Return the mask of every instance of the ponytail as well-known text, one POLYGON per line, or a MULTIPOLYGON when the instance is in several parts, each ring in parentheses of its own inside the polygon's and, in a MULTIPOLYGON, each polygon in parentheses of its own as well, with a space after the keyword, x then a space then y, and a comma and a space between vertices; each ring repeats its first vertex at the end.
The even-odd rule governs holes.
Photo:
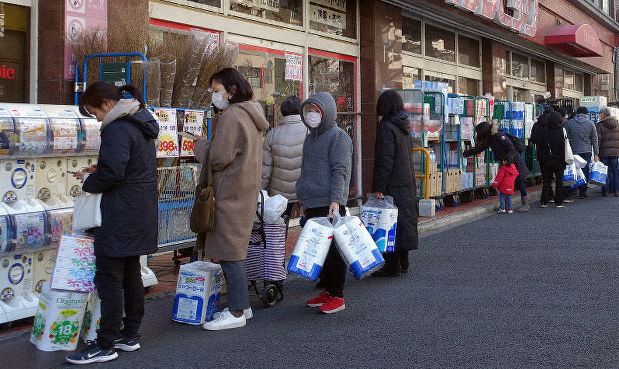
POLYGON ((138 101, 142 110, 145 106, 144 101, 140 92, 135 86, 127 85, 120 87, 101 81, 97 81, 90 85, 82 95, 79 101, 79 110, 83 115, 90 116, 90 115, 84 106, 95 107, 100 107, 103 103, 104 100, 111 100, 118 101, 124 98, 132 98, 138 101))
POLYGON ((125 85, 119 88, 121 93, 122 98, 129 98, 129 97, 125 95, 131 95, 131 98, 136 99, 140 104, 140 109, 141 109, 145 108, 145 104, 141 93, 135 86, 131 85, 125 85))

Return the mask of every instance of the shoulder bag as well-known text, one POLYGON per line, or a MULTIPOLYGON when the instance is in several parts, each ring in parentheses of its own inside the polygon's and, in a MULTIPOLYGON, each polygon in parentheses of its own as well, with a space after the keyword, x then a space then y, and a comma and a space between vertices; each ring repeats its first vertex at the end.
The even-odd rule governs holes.
POLYGON ((102 226, 102 217, 100 205, 101 205, 102 194, 87 194, 77 196, 74 200, 73 227, 73 231, 84 231, 92 228, 96 228, 102 226))
POLYGON ((200 177, 200 181, 196 187, 196 198, 191 212, 190 221, 190 229, 194 232, 199 234, 208 232, 214 229, 215 225, 216 209, 216 204, 215 195, 212 183, 212 170, 207 158, 207 162, 203 165, 200 177))
POLYGON ((564 137, 565 143, 565 163, 569 165, 571 165, 574 161, 574 157, 572 149, 570 143, 568 135, 565 128, 563 128, 564 137))

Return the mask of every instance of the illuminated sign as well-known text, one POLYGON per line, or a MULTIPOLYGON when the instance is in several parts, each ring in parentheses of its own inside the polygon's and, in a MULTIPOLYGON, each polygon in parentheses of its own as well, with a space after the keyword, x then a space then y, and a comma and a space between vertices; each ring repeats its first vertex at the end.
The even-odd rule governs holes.
POLYGON ((5 65, 1 65, 0 68, 0 79, 14 80, 15 78, 16 71, 12 68, 5 65))
POLYGON ((521 33, 532 37, 535 36, 537 29, 538 5, 538 0, 507 0, 504 4, 504 0, 445 0, 446 3, 471 12, 477 15, 493 21, 498 24, 518 33, 521 33))

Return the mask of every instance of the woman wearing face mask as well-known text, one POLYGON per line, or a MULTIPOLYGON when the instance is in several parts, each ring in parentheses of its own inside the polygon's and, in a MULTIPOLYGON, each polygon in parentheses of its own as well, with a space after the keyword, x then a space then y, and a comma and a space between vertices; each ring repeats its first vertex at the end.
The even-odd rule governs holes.
MULTIPOLYGON (((323 92, 313 95, 302 104, 303 121, 310 131, 304 142, 301 175, 296 185, 297 194, 299 201, 305 209, 305 218, 310 219, 316 217, 334 217, 338 214, 344 215, 348 196, 352 164, 352 140, 336 123, 337 112, 335 100, 329 93, 323 92)), ((326 289, 320 295, 307 301, 307 305, 311 307, 319 307, 322 313, 331 314, 345 309, 345 302, 343 297, 346 265, 332 243, 320 276, 321 284, 326 289)))
MULTIPOLYGON (((231 68, 226 68, 211 76, 210 81, 213 105, 222 112, 209 147, 204 153, 197 152, 196 157, 210 164, 216 204, 214 230, 198 236, 197 249, 204 249, 206 258, 219 261, 226 279, 228 308, 217 314, 213 320, 204 324, 203 328, 207 330, 219 330, 242 327, 253 314, 250 307, 245 269, 245 261, 251 232, 256 210, 255 206, 260 189, 263 139, 263 133, 269 125, 265 118, 263 109, 257 101, 253 100, 253 92, 249 84, 238 70, 231 68)), ((203 165, 202 177, 206 175, 207 166, 203 165)))
POLYGON ((67 356, 66 361, 75 364, 84 364, 109 361, 118 357, 116 350, 133 351, 139 349, 138 332, 144 312, 144 292, 139 257, 157 252, 158 206, 156 157, 155 141, 160 128, 149 111, 144 108, 144 104, 136 88, 132 86, 117 87, 103 82, 96 82, 87 88, 80 101, 80 111, 86 115, 94 115, 101 123, 101 143, 97 165, 82 170, 74 175, 83 181, 83 191, 102 195, 101 203, 102 225, 94 229, 96 264, 95 283, 101 303, 101 318, 96 340, 88 344, 82 351, 67 356))

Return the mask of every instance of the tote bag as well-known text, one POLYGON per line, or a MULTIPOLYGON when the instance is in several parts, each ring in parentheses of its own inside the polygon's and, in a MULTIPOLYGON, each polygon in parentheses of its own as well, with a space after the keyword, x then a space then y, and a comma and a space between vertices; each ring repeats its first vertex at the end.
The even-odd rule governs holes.
POLYGON ((563 128, 565 144, 565 163, 569 165, 571 165, 574 161, 574 157, 567 132, 566 132, 565 128, 563 128))
POLYGON ((76 197, 74 201, 73 227, 73 231, 82 231, 93 228, 100 227, 102 223, 102 218, 100 205, 101 205, 102 194, 87 194, 76 197))

